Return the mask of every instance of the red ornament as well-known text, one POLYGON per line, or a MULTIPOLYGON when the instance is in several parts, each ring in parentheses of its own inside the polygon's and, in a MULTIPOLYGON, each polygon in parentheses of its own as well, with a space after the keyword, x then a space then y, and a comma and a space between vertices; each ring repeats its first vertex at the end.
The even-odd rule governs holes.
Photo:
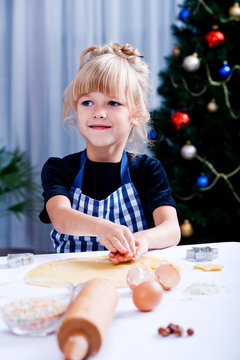
POLYGON ((173 126, 173 129, 178 130, 184 125, 188 123, 190 120, 190 119, 187 113, 181 112, 180 111, 173 113, 171 116, 171 122, 173 126))
POLYGON ((221 32, 218 30, 213 30, 209 32, 205 35, 205 39, 207 42, 209 47, 212 47, 217 46, 222 43, 225 39, 225 35, 221 32))

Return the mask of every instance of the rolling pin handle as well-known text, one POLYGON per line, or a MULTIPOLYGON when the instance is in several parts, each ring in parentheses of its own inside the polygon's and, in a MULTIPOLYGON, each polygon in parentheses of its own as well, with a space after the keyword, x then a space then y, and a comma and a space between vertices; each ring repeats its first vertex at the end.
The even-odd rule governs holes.
POLYGON ((78 332, 68 337, 64 347, 64 360, 81 360, 85 359, 88 352, 89 347, 89 343, 87 338, 86 337, 83 332, 78 332))

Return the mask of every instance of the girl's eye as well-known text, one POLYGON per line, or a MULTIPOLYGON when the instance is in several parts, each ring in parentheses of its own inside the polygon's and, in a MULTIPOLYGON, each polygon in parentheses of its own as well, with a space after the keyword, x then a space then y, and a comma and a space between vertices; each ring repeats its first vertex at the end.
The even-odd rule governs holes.
POLYGON ((86 100, 82 102, 82 105, 85 106, 91 106, 93 104, 92 101, 88 100, 86 100))
POLYGON ((110 102, 109 100, 109 105, 112 106, 120 106, 121 104, 119 102, 112 100, 110 102))

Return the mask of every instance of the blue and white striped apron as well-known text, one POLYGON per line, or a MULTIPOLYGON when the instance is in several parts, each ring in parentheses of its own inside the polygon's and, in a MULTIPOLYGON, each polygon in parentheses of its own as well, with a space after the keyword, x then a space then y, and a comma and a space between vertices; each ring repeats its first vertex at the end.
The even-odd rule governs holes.
MULTIPOLYGON (((115 223, 124 225, 128 227, 132 233, 147 229, 147 224, 141 203, 139 197, 130 177, 128 159, 125 150, 124 150, 121 163, 121 169, 120 171, 122 186, 112 193, 105 199, 101 200, 96 200, 83 194, 81 191, 85 164, 87 159, 86 150, 81 153, 81 165, 80 170, 74 181, 70 191, 70 200, 72 204, 72 208, 89 215, 103 218, 111 221, 115 223)), ((55 249, 57 253, 72 252, 98 251, 107 249, 99 242, 98 237, 92 236, 76 236, 59 233, 54 229, 53 229, 50 235, 55 249)))

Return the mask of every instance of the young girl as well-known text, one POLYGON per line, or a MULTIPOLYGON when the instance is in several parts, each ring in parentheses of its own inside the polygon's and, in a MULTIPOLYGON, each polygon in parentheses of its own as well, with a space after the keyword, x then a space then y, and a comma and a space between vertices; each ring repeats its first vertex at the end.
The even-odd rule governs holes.
POLYGON ((66 89, 63 96, 64 106, 64 117, 67 122, 75 114, 79 131, 86 141, 86 150, 61 158, 50 158, 45 164, 42 171, 43 194, 45 206, 39 218, 44 222, 53 224, 54 229, 50 235, 57 252, 109 250, 109 256, 115 264, 128 260, 134 260, 151 249, 159 249, 179 244, 180 232, 174 201, 171 196, 171 190, 165 173, 159 161, 147 155, 139 155, 124 151, 125 147, 137 134, 146 139, 146 126, 150 117, 147 108, 147 94, 149 86, 149 71, 139 52, 128 44, 124 45, 113 43, 103 46, 92 46, 85 50, 80 56, 80 68, 76 76, 66 89))

